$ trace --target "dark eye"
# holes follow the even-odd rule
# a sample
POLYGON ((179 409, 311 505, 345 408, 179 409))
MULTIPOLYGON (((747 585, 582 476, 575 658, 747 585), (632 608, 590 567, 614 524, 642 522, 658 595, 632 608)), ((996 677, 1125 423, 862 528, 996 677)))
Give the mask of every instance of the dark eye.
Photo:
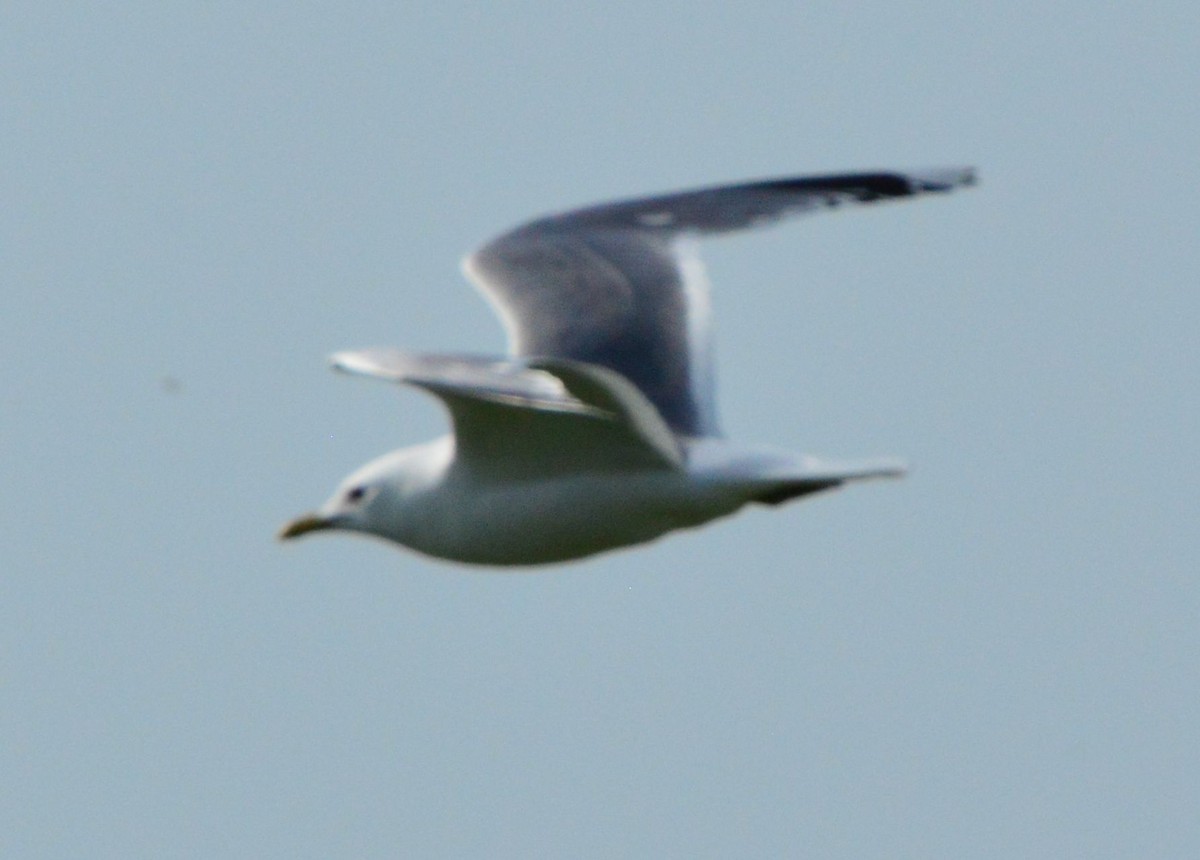
POLYGON ((366 487, 360 485, 349 490, 346 494, 347 501, 354 502, 359 502, 366 496, 366 487))

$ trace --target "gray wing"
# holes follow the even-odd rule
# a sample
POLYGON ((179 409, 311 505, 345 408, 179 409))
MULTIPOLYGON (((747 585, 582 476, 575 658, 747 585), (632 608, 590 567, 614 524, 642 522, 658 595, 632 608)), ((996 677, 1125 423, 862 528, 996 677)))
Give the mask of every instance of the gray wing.
POLYGON ((455 430, 456 462, 480 476, 503 482, 584 472, 682 468, 683 456, 676 439, 653 406, 633 385, 609 369, 562 359, 520 361, 461 355, 420 355, 386 348, 337 353, 331 360, 337 370, 419 387, 437 396, 447 407, 455 430))
POLYGON ((521 357, 560 357, 609 368, 630 380, 652 403, 675 433, 691 437, 719 436, 714 399, 711 337, 708 322, 708 286, 701 263, 683 239, 756 227, 788 216, 849 203, 863 203, 948 190, 975 182, 971 169, 945 169, 910 173, 871 172, 760 181, 599 205, 538 219, 505 234, 477 250, 464 261, 464 271, 490 301, 507 328, 512 354, 521 357))

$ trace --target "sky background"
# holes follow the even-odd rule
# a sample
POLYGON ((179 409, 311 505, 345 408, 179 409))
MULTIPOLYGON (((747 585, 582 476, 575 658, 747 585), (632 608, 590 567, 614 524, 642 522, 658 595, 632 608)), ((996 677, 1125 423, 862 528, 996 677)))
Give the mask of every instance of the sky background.
POLYGON ((0 11, 0 479, 0 856, 25 858, 454 857, 1182 858, 1200 856, 1200 561, 1197 368, 1200 8, 1194 4, 1000 3, 547 3, 5 3, 0 11), (420 394, 328 372, 328 352, 380 344, 435 351, 502 351, 503 331, 456 269, 466 250, 530 216, 606 199, 775 175, 961 164, 979 167, 981 186, 949 196, 828 214, 705 245, 715 291, 721 412, 729 436, 832 457, 902 455, 913 474, 735 518, 595 560, 523 574, 477 572, 350 536, 276 543, 279 525, 322 501, 347 472, 376 455, 444 432, 441 407, 420 394))

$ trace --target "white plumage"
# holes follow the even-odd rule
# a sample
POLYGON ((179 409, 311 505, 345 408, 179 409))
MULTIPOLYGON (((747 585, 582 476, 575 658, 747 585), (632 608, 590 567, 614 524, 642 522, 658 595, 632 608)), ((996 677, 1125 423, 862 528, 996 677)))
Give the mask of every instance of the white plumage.
POLYGON ((723 440, 718 428, 713 387, 707 279, 694 247, 698 237, 748 228, 819 208, 945 191, 974 183, 974 173, 964 168, 909 173, 875 172, 761 181, 601 205, 541 218, 500 236, 468 257, 463 268, 496 310, 509 334, 509 357, 414 355, 387 348, 340 353, 332 359, 337 369, 424 388, 448 407, 454 432, 438 440, 390 453, 356 470, 318 511, 290 522, 280 534, 285 539, 326 528, 374 534, 432 556, 483 565, 530 565, 564 561, 644 541, 732 513, 748 503, 777 504, 853 480, 900 475, 904 468, 893 460, 836 464, 776 451, 741 447, 723 440))

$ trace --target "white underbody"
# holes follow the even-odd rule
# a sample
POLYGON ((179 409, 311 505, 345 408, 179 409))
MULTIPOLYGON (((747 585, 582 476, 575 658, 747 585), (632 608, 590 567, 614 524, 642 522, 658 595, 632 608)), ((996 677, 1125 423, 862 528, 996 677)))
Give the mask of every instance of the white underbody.
POLYGON ((364 472, 393 471, 402 460, 411 476, 418 461, 423 466, 400 498, 377 501, 390 507, 374 517, 369 532, 431 556, 467 563, 508 566, 549 564, 646 542, 673 531, 693 527, 733 513, 771 486, 814 471, 815 461, 772 452, 735 448, 715 439, 690 443, 684 468, 590 472, 519 481, 489 482, 455 460, 452 435, 427 444, 396 452, 367 467, 364 472))

